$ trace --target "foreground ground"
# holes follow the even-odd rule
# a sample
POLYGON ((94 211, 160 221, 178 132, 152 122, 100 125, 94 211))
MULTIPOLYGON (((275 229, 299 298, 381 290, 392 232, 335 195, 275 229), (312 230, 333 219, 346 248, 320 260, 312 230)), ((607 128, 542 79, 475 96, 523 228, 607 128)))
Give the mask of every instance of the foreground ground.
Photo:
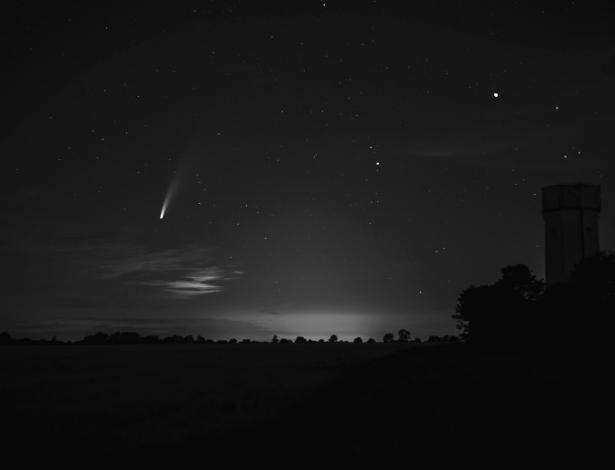
POLYGON ((129 453, 135 456, 164 457, 181 455, 220 456, 236 459, 336 456, 341 459, 392 456, 433 446, 494 446, 514 444, 516 449, 547 449, 547 440, 561 443, 570 438, 570 423, 578 418, 576 407, 571 406, 571 376, 558 356, 479 353, 462 345, 416 346, 400 344, 307 344, 301 345, 239 344, 235 345, 21 346, 0 348, 0 404, 4 429, 11 429, 6 448, 34 448, 56 454, 115 455, 129 453))

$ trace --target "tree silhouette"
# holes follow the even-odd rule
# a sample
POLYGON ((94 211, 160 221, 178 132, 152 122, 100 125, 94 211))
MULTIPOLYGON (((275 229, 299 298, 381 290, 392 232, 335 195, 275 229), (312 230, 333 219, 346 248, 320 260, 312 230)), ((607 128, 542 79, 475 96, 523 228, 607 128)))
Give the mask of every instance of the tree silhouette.
POLYGON ((302 344, 307 342, 307 340, 302 336, 297 336, 295 340, 295 343, 298 344, 302 344))
POLYGON ((102 344, 106 344, 110 342, 110 338, 107 334, 100 332, 99 332, 92 335, 87 335, 80 341, 84 344, 95 344, 99 345, 102 344))
POLYGON ((338 340, 338 339, 337 335, 333 334, 332 334, 329 339, 328 342, 332 343, 336 343, 338 340))
MULTIPOLYGON (((601 342, 607 344, 610 340, 607 335, 611 325, 610 320, 612 313, 615 309, 615 254, 602 252, 581 261, 574 269, 569 282, 553 285, 548 288, 538 303, 538 308, 541 313, 538 334, 543 340, 547 335, 552 337, 550 343, 557 342, 562 346, 574 339, 576 343, 584 342, 590 345, 596 345, 601 342)), ((538 337, 535 342, 539 341, 538 337)))
POLYGON ((602 252, 594 256, 583 260, 575 267, 575 269, 572 274, 570 283, 572 288, 580 295, 582 295, 593 304, 597 307, 613 307, 615 299, 615 253, 608 253, 602 252))
MULTIPOLYGON (((513 265, 502 268, 500 278, 492 284, 468 287, 460 293, 453 318, 457 319, 462 338, 481 347, 514 349, 526 347, 548 347, 557 343, 562 345, 574 338, 578 341, 588 340, 598 332, 595 326, 597 322, 606 326, 605 320, 615 308, 615 254, 603 252, 583 260, 575 267, 568 282, 556 284, 546 288, 543 282, 537 279, 528 267, 523 265, 513 265)), ((456 337, 449 337, 446 342, 454 341, 456 337)))
POLYGON ((472 285, 460 292, 456 307, 456 312, 453 318, 457 320, 457 327, 461 332, 461 337, 469 341, 470 331, 470 327, 475 319, 487 316, 495 306, 490 304, 489 300, 493 290, 490 286, 485 285, 481 286, 476 286, 472 285))
POLYGON ((143 337, 141 342, 145 344, 157 344, 161 343, 161 339, 156 335, 150 335, 143 337))
POLYGON ((513 292, 523 299, 531 301, 535 301, 544 291, 545 286, 543 281, 538 280, 528 267, 521 264, 507 266, 501 269, 501 277, 494 285, 494 286, 513 292))
POLYGON ((7 345, 12 343, 12 339, 9 333, 5 331, 5 332, 0 333, 0 344, 7 345))
POLYGON ((398 340, 401 342, 408 342, 410 339, 411 335, 409 331, 405 329, 400 329, 398 332, 398 340))
POLYGON ((353 341, 353 343, 358 344, 362 344, 363 342, 362 338, 360 337, 356 337, 353 341))
POLYGON ((271 343, 276 344, 279 342, 278 336, 277 335, 273 335, 271 342, 271 343))
POLYGON ((390 343, 394 341, 394 337, 393 333, 386 333, 383 337, 383 342, 386 343, 390 343))
POLYGON ((471 286, 460 293, 453 318, 457 320, 457 328, 461 330, 461 337, 471 343, 496 348, 509 348, 520 341, 523 331, 520 325, 524 325, 529 329, 530 318, 535 310, 536 303, 544 291, 544 283, 536 278, 529 268, 523 265, 512 265, 501 268, 501 278, 491 285, 471 286))

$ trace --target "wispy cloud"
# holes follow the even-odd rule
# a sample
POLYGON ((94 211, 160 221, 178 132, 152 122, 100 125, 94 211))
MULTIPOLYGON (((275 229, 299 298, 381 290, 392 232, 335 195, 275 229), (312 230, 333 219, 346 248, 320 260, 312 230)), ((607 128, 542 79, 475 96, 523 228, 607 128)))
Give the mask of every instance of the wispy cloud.
POLYGON ((7 295, 15 295, 23 290, 24 285, 35 286, 40 297, 44 291, 58 301, 58 308, 69 308, 86 309, 83 303, 94 304, 86 308, 100 307, 111 303, 116 306, 123 301, 150 303, 155 298, 160 301, 160 295, 171 299, 192 297, 223 292, 231 281, 241 278, 244 273, 237 265, 220 260, 216 248, 193 244, 172 248, 156 250, 135 242, 120 232, 93 230, 78 224, 65 224, 59 229, 50 222, 44 231, 37 226, 26 226, 23 230, 28 236, 18 237, 6 228, 0 229, 0 252, 7 261, 4 271, 13 273, 14 282, 0 284, 0 290, 7 295), (47 237, 39 237, 38 233, 46 233, 47 237), (68 305, 64 303, 63 299, 68 299, 68 305), (139 285, 144 289, 134 289, 139 285))
POLYGON ((102 268, 102 277, 108 279, 119 279, 129 283, 135 283, 146 286, 160 287, 165 292, 180 298, 188 298, 196 296, 221 292, 225 289, 225 284, 242 276, 243 272, 233 265, 217 265, 210 248, 192 246, 181 248, 139 253, 122 260, 114 259, 102 268))
POLYGON ((167 292, 181 298, 187 298, 200 295, 220 292, 224 290, 224 283, 238 278, 243 274, 242 271, 236 270, 224 269, 219 267, 213 266, 194 272, 187 273, 180 280, 163 280, 143 281, 142 284, 153 286, 160 286, 167 292))

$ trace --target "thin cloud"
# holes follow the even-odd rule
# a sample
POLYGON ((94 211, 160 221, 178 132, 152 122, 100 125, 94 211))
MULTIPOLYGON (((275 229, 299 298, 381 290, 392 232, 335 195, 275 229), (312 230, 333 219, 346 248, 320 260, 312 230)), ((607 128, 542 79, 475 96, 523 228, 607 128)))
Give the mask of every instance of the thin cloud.
POLYGON ((172 295, 181 298, 188 298, 201 295, 221 292, 225 289, 223 283, 239 278, 244 273, 236 270, 229 270, 219 267, 213 266, 198 271, 185 274, 180 280, 165 280, 143 281, 141 284, 153 286, 159 286, 172 295))
POLYGON ((242 276, 244 272, 231 265, 218 266, 215 262, 211 249, 193 246, 184 248, 136 254, 124 260, 115 260, 104 267, 103 277, 109 279, 119 279, 129 283, 134 283, 146 286, 160 287, 165 292, 179 298, 190 298, 196 296, 221 292, 225 289, 225 284, 242 276))

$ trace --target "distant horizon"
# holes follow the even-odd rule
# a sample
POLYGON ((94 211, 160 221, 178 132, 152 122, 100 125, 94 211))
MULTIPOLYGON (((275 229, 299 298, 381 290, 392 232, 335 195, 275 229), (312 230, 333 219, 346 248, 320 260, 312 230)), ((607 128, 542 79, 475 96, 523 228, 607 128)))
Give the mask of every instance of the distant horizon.
POLYGON ((398 314, 387 318, 371 318, 367 325, 364 315, 344 314, 347 318, 346 326, 340 327, 345 321, 338 321, 338 328, 334 329, 334 323, 325 318, 320 327, 320 331, 315 332, 313 328, 302 330, 298 327, 292 330, 286 329, 275 330, 270 326, 264 326, 246 321, 235 321, 224 318, 190 319, 178 319, 174 320, 142 317, 136 318, 113 319, 108 318, 67 320, 61 319, 54 320, 51 326, 49 322, 22 324, 17 324, 12 327, 0 327, 0 332, 5 331, 13 337, 21 337, 33 339, 50 339, 54 336, 63 341, 73 341, 81 339, 87 335, 98 333, 135 332, 142 335, 173 336, 200 335, 207 339, 220 340, 234 338, 240 340, 244 338, 261 341, 269 340, 276 334, 278 338, 295 339, 298 335, 310 339, 328 339, 333 333, 341 340, 352 340, 357 337, 378 339, 387 333, 396 333, 401 329, 407 329, 415 337, 426 338, 433 335, 456 335, 455 321, 451 318, 447 319, 439 326, 435 321, 433 326, 416 330, 411 328, 411 321, 404 322, 398 314), (365 326, 351 330, 352 320, 365 326), (327 324, 332 325, 328 330, 327 324))
MULTIPOLYGON (((412 335, 406 340, 399 340, 399 330, 386 331, 382 335, 368 336, 354 336, 344 337, 333 333, 329 335, 320 337, 314 337, 302 335, 291 336, 281 335, 276 335, 266 338, 255 338, 239 336, 215 338, 197 334, 147 334, 134 330, 102 331, 94 332, 77 338, 63 338, 55 336, 32 337, 15 335, 8 331, 0 331, 0 334, 8 334, 12 341, 25 341, 48 342, 56 341, 60 343, 81 343, 92 337, 99 335, 104 335, 110 338, 123 335, 135 335, 144 340, 154 338, 161 343, 168 339, 180 338, 184 340, 190 337, 196 343, 202 341, 210 343, 240 342, 267 343, 285 341, 294 343, 298 338, 310 342, 354 342, 359 339, 363 343, 371 341, 382 343, 391 342, 424 342, 433 339, 455 339, 462 342, 460 334, 433 334, 425 336, 418 336, 412 335), (386 335, 392 335, 392 341, 385 341, 386 335), (335 341, 330 340, 335 335, 335 341)), ((111 344, 129 344, 120 342, 111 344)))

